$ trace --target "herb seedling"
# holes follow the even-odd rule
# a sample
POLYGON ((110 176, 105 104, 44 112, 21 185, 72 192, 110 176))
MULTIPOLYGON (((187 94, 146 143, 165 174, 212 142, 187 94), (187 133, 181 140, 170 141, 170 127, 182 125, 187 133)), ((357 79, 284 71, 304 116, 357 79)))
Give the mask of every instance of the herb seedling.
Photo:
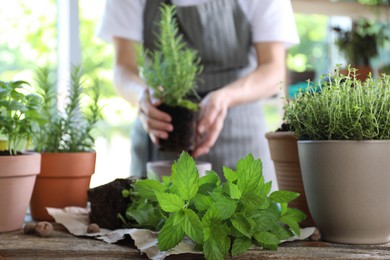
POLYGON ((260 159, 255 160, 251 154, 238 161, 235 171, 226 167, 223 169, 226 182, 222 182, 214 171, 210 171, 204 176, 200 178, 193 158, 188 154, 183 152, 178 160, 172 165, 172 177, 164 177, 162 182, 147 179, 136 181, 129 190, 122 191, 125 197, 130 196, 132 201, 127 210, 126 217, 129 221, 138 223, 139 227, 148 228, 159 231, 158 240, 158 246, 160 250, 165 251, 175 247, 185 236, 189 237, 205 255, 206 259, 224 259, 229 253, 234 256, 241 254, 254 245, 269 249, 276 250, 280 241, 300 233, 299 222, 305 218, 305 214, 297 209, 288 208, 287 203, 298 197, 298 193, 286 191, 276 191, 269 194, 271 189, 271 182, 265 183, 262 174, 262 163, 260 159))

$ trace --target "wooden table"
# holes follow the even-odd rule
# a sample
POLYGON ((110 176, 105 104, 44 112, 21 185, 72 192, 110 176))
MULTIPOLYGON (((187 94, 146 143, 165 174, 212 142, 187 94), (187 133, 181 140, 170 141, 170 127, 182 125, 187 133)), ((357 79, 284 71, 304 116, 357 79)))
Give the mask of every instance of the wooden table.
MULTIPOLYGON (((117 244, 109 244, 102 241, 90 238, 83 238, 72 236, 61 224, 54 224, 55 230, 52 236, 48 238, 38 237, 34 235, 26 235, 20 230, 14 232, 4 233, 0 234, 0 259, 103 259, 148 259, 143 255, 132 245, 131 239, 127 239, 117 244)), ((297 241, 293 242, 283 243, 277 251, 267 251, 259 249, 254 249, 250 250, 245 254, 238 257, 229 259, 314 259, 390 259, 390 244, 382 245, 367 245, 363 246, 334 244, 318 241, 297 241)), ((203 255, 188 254, 168 257, 167 259, 203 259, 203 255)))

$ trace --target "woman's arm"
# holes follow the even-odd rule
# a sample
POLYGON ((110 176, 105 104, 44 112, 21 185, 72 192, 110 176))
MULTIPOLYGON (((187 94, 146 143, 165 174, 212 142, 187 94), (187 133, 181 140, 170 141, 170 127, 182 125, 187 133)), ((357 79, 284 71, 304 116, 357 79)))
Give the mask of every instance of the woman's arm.
POLYGON ((240 79, 218 90, 209 93, 201 103, 201 113, 197 131, 199 135, 197 147, 192 155, 196 157, 208 153, 215 143, 223 127, 224 120, 226 116, 228 108, 241 104, 248 103, 270 97, 278 93, 280 82, 285 81, 285 56, 286 50, 283 43, 275 42, 255 43, 258 65, 256 70, 240 79))
POLYGON ((139 76, 136 55, 136 46, 138 43, 134 41, 118 37, 114 37, 113 40, 115 51, 114 78, 114 83, 117 90, 120 95, 133 105, 138 106, 139 104, 140 118, 146 132, 148 132, 153 142, 158 144, 158 139, 164 139, 168 138, 168 132, 172 131, 174 127, 170 124, 171 120, 169 115, 161 111, 156 108, 159 104, 158 100, 152 103, 149 95, 148 88, 144 81, 139 76))

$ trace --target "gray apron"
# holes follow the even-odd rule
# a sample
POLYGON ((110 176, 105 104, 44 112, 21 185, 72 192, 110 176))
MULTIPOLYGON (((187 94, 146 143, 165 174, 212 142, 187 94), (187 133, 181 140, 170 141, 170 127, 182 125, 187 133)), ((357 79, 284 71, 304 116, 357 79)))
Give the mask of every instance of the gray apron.
MULTIPOLYGON (((251 72, 256 68, 256 60, 249 60, 249 53, 252 46, 250 24, 238 3, 237 0, 214 0, 198 5, 177 7, 177 18, 180 31, 189 47, 197 50, 202 61, 203 69, 198 85, 197 91, 203 96, 212 91, 221 88, 251 72)), ((276 188, 272 163, 269 156, 267 143, 264 136, 266 128, 262 111, 262 106, 260 102, 255 102, 248 104, 240 105, 230 108, 224 122, 224 126, 215 145, 207 155, 201 156, 197 160, 211 162, 213 170, 222 176, 222 167, 226 166, 235 170, 236 162, 250 153, 256 158, 261 158, 263 162, 263 170, 266 180, 272 180, 276 188)), ((131 138, 132 142, 132 149, 131 176, 146 176, 146 162, 158 160, 174 160, 178 158, 178 154, 159 151, 151 141, 148 135, 143 129, 141 122, 138 118, 134 124, 131 138)), ((151 50, 156 48, 155 44, 156 40, 155 34, 158 30, 158 22, 161 16, 159 9, 161 2, 169 3, 171 1, 155 0, 147 0, 144 13, 144 46, 151 50)))

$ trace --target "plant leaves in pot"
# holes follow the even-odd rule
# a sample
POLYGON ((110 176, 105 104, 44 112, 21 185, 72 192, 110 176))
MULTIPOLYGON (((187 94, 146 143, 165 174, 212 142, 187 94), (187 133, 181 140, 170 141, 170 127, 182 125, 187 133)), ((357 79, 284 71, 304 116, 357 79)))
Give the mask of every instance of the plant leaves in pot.
POLYGON ((357 73, 356 69, 351 69, 347 76, 340 74, 337 68, 335 74, 328 75, 330 79, 319 81, 320 92, 308 89, 286 103, 284 118, 293 128, 299 140, 298 145, 299 157, 305 190, 311 214, 324 240, 331 242, 354 244, 371 244, 386 243, 390 241, 390 205, 383 202, 383 198, 390 198, 390 162, 389 158, 390 150, 390 76, 384 75, 378 79, 369 78, 363 82, 356 78, 357 73))
POLYGON ((151 89, 151 95, 162 102, 157 108, 171 115, 174 130, 169 133, 168 139, 161 139, 158 147, 162 150, 179 152, 183 151, 191 151, 195 146, 196 123, 198 112, 196 85, 197 76, 202 70, 197 52, 186 46, 182 36, 178 31, 178 26, 175 17, 176 10, 174 4, 173 6, 162 4, 161 9, 161 19, 159 25, 160 32, 158 36, 157 48, 153 50, 146 49, 142 46, 138 46, 137 51, 137 57, 141 76, 151 89))
POLYGON ((97 78, 86 80, 80 66, 74 66, 71 71, 68 94, 63 110, 59 108, 55 83, 51 78, 49 68, 42 68, 36 71, 36 82, 39 94, 43 100, 43 114, 48 122, 39 129, 39 138, 36 150, 42 153, 41 173, 37 181, 33 193, 30 206, 32 218, 36 220, 54 220, 47 212, 46 207, 62 208, 69 206, 87 207, 87 193, 90 183, 91 177, 95 170, 96 154, 94 150, 94 140, 92 133, 101 117, 101 109, 99 105, 101 84, 97 78))
POLYGON ((41 158, 41 154, 26 151, 26 148, 30 142, 35 140, 37 131, 39 124, 45 123, 41 113, 41 99, 36 95, 32 94, 28 87, 28 83, 24 81, 14 81, 6 82, 0 81, 0 135, 5 137, 6 142, 1 142, 4 149, 6 145, 8 149, 0 151, 0 232, 13 231, 22 228, 27 210, 31 197, 36 177, 40 173, 41 158))

